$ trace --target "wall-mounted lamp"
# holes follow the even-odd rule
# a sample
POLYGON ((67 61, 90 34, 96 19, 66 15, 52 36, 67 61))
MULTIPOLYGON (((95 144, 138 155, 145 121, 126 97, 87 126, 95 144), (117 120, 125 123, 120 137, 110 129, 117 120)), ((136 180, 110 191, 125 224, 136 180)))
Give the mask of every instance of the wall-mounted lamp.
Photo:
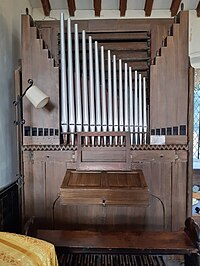
POLYGON ((47 104, 49 100, 49 96, 46 95, 46 94, 33 84, 33 80, 29 79, 28 81, 29 85, 25 90, 22 95, 18 95, 16 101, 13 102, 17 110, 16 114, 16 118, 17 118, 14 122, 17 127, 18 137, 17 135, 18 143, 18 172, 18 184, 21 197, 20 208, 20 216, 22 220, 21 222, 23 226, 24 205, 24 177, 22 171, 22 133, 21 135, 22 129, 22 125, 26 122, 23 118, 23 112, 22 110, 23 106, 22 101, 25 95, 34 106, 36 108, 42 108, 47 104))
POLYGON ((26 96, 29 100, 34 106, 36 108, 42 108, 47 104, 49 100, 49 96, 48 96, 42 91, 39 88, 34 85, 33 84, 33 80, 29 79, 28 82, 30 85, 24 92, 26 96))

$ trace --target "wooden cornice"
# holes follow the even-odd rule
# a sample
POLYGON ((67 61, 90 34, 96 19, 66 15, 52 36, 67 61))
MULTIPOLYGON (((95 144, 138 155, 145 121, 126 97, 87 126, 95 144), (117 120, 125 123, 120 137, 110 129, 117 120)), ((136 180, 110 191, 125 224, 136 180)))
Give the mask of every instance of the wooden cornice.
POLYGON ((41 0, 42 5, 43 7, 43 11, 45 16, 50 16, 51 6, 49 0, 41 0))
POLYGON ((144 12, 145 10, 145 16, 151 16, 152 9, 154 0, 146 0, 145 3, 144 12))
POLYGON ((76 9, 75 0, 67 0, 69 13, 70 16, 74 16, 75 14, 76 9))
POLYGON ((171 15, 172 17, 176 16, 177 13, 179 9, 181 2, 181 0, 172 0, 171 7, 170 6, 171 15))
POLYGON ((196 9, 197 15, 197 17, 200 17, 200 0, 199 2, 196 9))
POLYGON ((120 12, 120 16, 125 16, 126 11, 127 7, 127 0, 120 0, 119 7, 120 12))
POLYGON ((100 17, 101 9, 101 0, 93 0, 94 12, 95 10, 95 16, 96 16, 100 17))

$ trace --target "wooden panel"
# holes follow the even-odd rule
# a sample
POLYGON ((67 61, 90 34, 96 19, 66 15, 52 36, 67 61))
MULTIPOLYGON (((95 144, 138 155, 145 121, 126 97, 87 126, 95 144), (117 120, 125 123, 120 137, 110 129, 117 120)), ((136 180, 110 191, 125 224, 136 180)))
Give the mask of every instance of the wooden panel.
POLYGON ((175 155, 175 151, 173 150, 158 150, 148 151, 144 151, 140 150, 142 151, 131 151, 131 154, 132 162, 143 162, 147 161, 162 162, 167 162, 167 161, 171 162, 175 161, 176 157, 175 155))
POLYGON ((104 150, 104 148, 102 149, 85 149, 82 153, 82 160, 85 162, 102 162, 100 161, 109 162, 126 162, 126 150, 122 151, 115 149, 112 150, 114 151, 106 151, 106 147, 104 150))
MULTIPOLYGON (((149 230, 163 230, 163 211, 161 203, 155 196, 161 199, 165 207, 165 229, 171 230, 173 223, 173 230, 179 229, 180 225, 184 220, 183 214, 186 203, 185 197, 186 193, 184 189, 186 180, 187 151, 134 151, 133 154, 137 155, 133 162, 137 169, 142 169, 147 184, 150 191, 154 196, 150 196, 150 204, 147 208, 133 206, 105 205, 93 205, 87 206, 79 205, 69 206, 60 204, 60 198, 54 203, 59 193, 61 184, 66 171, 66 166, 72 159, 73 151, 59 152, 54 151, 44 152, 38 152, 24 152, 24 158, 26 211, 26 218, 35 215, 40 228, 44 227, 51 228, 52 224, 53 210, 53 204, 54 204, 54 227, 59 228, 92 229, 97 230, 104 228, 115 230, 121 226, 126 225, 126 228, 149 230), (175 184, 174 189, 178 186, 178 192, 172 192, 172 172, 175 184), (173 205, 172 202, 172 193, 175 193, 173 197, 173 205), (172 216, 172 205, 174 214, 172 216), (36 194, 41 192, 41 196, 36 194), (182 217, 179 218, 179 212, 182 217)), ((111 186, 118 182, 113 181, 113 176, 109 182, 111 186)), ((128 185, 127 180, 124 180, 124 186, 128 185)), ((124 192, 124 200, 127 197, 124 192)))
MULTIPOLYGON (((60 203, 58 199, 59 197, 59 191, 63 178, 64 175, 66 171, 66 163, 63 161, 51 161, 51 160, 46 162, 46 179, 45 183, 46 195, 45 199, 46 207, 46 214, 45 214, 47 221, 48 227, 54 228, 54 220, 57 219, 53 217, 57 215, 56 210, 60 203)), ((61 208, 61 213, 66 210, 62 209, 61 208)), ((65 220, 62 222, 64 223, 67 221, 65 220)))
POLYGON ((173 218, 171 215, 171 196, 170 198, 171 192, 171 162, 159 162, 153 161, 151 162, 147 162, 141 163, 141 168, 144 174, 149 190, 151 196, 150 199, 150 204, 146 211, 145 230, 171 230, 171 221, 173 218), (162 202, 164 205, 164 211, 163 209, 162 202))
POLYGON ((65 176, 61 186, 61 188, 72 187, 70 186, 81 187, 100 187, 101 185, 101 172, 92 173, 90 172, 82 172, 68 171, 65 176))
MULTIPOLYGON (((50 97, 50 101, 45 107, 41 109, 37 109, 33 107, 31 103, 25 97, 23 102, 24 104, 24 110, 25 126, 29 126, 39 128, 51 128, 59 130, 59 115, 58 111, 59 107, 58 105, 59 99, 59 83, 58 68, 54 67, 54 63, 53 59, 48 57, 48 50, 43 48, 43 42, 41 39, 37 39, 37 31, 35 27, 30 27, 30 17, 23 15, 22 18, 22 86, 24 91, 27 86, 27 82, 29 78, 33 79, 34 85, 36 85, 50 97)), ((59 144, 59 136, 54 135, 54 138, 49 136, 38 139, 38 137, 34 138, 34 136, 30 137, 24 137, 24 144, 40 144, 42 141, 42 144, 59 144)))
POLYGON ((150 89, 150 103, 150 122, 151 128, 157 128, 178 127, 182 125, 188 126, 187 125, 188 97, 188 50, 187 48, 188 44, 187 40, 188 36, 188 12, 185 11, 180 13, 180 24, 174 24, 172 29, 173 33, 173 36, 167 36, 167 47, 161 48, 161 56, 156 58, 156 64, 150 68, 154 68, 150 71, 152 72, 151 76, 154 80, 152 85, 150 89), (165 75, 160 75, 160 73, 165 73, 165 75), (153 70, 156 66, 157 70, 153 70))
POLYGON ((15 182, 8 186, 7 186, 0 190, 0 214, 1 212, 0 219, 0 230, 2 231, 9 232, 13 232, 17 233, 21 232, 21 224, 22 222, 21 217, 21 213, 19 209, 20 204, 21 200, 19 196, 19 187, 17 182, 15 182))
POLYGON ((46 194, 45 187, 45 169, 46 167, 45 162, 43 162, 27 160, 28 161, 24 161, 24 165, 25 185, 24 187, 25 191, 25 217, 28 218, 35 216, 41 221, 39 222, 45 223, 46 204, 45 203, 46 194))
POLYGON ((166 136, 165 141, 166 139, 165 143, 169 145, 172 144, 176 143, 177 144, 185 144, 185 146, 188 142, 188 140, 187 136, 166 136))
POLYGON ((119 205, 136 205, 147 206, 149 202, 149 197, 148 190, 142 171, 128 172, 89 172, 71 171, 67 171, 62 183, 60 190, 61 196, 61 204, 67 205, 80 204, 78 205, 91 204, 89 205, 97 204, 101 204, 104 206, 112 204, 119 205))
POLYGON ((185 162, 177 162, 172 164, 172 189, 171 193, 172 197, 172 218, 173 216, 172 223, 172 230, 176 231, 177 230, 178 230, 184 226, 184 221, 186 218, 187 197, 187 192, 186 188, 187 182, 187 163, 185 162))

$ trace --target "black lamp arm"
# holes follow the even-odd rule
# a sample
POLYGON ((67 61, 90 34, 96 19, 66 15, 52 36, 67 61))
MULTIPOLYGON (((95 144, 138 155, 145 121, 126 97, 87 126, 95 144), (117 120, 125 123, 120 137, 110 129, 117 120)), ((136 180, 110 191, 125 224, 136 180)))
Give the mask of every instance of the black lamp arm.
POLYGON ((32 79, 28 79, 28 83, 30 84, 25 90, 22 95, 17 97, 17 100, 12 103, 15 105, 15 106, 19 104, 19 103, 25 95, 26 93, 30 88, 30 86, 31 88, 33 84, 33 80, 32 79))

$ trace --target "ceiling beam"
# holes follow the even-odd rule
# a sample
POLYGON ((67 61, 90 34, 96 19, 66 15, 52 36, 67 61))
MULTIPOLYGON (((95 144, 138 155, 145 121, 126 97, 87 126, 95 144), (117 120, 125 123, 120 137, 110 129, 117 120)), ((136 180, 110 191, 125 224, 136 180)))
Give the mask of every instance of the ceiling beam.
POLYGON ((178 12, 181 2, 181 0, 172 0, 171 7, 170 6, 171 15, 172 17, 176 16, 176 15, 178 12))
POLYGON ((120 16, 125 16, 126 11, 127 7, 127 0, 120 0, 119 7, 120 12, 120 16))
POLYGON ((100 17, 101 9, 101 0, 93 0, 94 12, 95 10, 95 16, 96 16, 100 17))
POLYGON ((43 11, 45 16, 50 16, 51 7, 50 4, 49 0, 41 0, 42 5, 43 7, 43 11))
POLYGON ((67 0, 69 13, 70 16, 74 16, 75 14, 76 9, 75 0, 67 0))
POLYGON ((197 17, 200 17, 200 0, 199 2, 196 9, 197 15, 197 17))
POLYGON ((146 0, 145 3, 144 12, 145 10, 145 16, 151 16, 152 9, 154 0, 146 0))

